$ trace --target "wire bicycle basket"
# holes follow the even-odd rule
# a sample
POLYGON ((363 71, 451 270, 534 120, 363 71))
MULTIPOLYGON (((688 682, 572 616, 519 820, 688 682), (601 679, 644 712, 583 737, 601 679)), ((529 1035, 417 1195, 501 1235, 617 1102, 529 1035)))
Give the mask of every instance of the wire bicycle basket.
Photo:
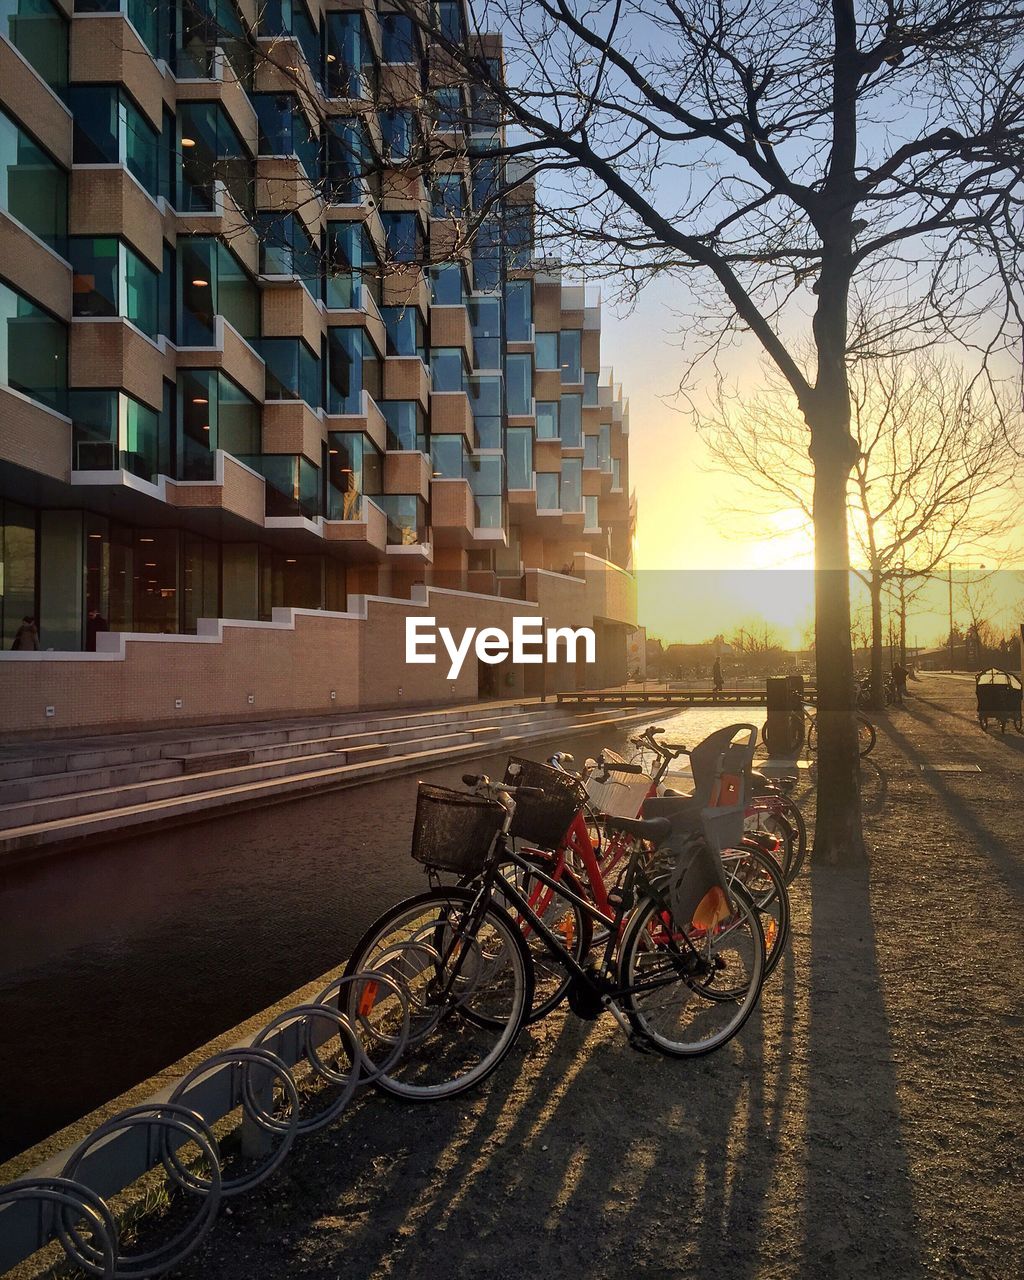
POLYGON ((489 798, 421 782, 418 786, 415 821, 411 852, 413 859, 435 870, 447 871, 461 876, 476 875, 482 871, 505 819, 505 810, 498 802, 489 798))
MULTIPOLYGON (((592 771, 585 784, 587 796, 592 809, 597 813, 626 818, 637 818, 653 784, 651 776, 647 774, 620 774, 608 769, 603 769, 600 764, 592 771)), ((628 763, 619 754, 605 748, 601 753, 601 761, 609 765, 628 763)))
POLYGON ((516 808, 509 835, 545 849, 556 849, 576 816, 586 803, 587 793, 584 784, 576 777, 538 762, 510 756, 503 780, 511 784, 542 789, 542 796, 517 796, 516 808))

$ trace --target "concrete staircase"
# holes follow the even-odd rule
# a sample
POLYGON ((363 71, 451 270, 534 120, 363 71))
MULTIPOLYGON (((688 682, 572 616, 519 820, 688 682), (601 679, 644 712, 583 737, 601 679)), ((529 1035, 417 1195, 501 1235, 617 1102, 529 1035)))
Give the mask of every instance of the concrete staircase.
POLYGON ((247 808, 395 774, 431 768, 448 760, 503 752, 540 740, 566 740, 579 734, 651 719, 652 708, 628 711, 608 706, 577 710, 551 703, 510 702, 396 713, 241 724, 12 745, 0 750, 0 861, 7 864, 80 842, 111 837, 120 832, 198 819, 216 811, 247 808))

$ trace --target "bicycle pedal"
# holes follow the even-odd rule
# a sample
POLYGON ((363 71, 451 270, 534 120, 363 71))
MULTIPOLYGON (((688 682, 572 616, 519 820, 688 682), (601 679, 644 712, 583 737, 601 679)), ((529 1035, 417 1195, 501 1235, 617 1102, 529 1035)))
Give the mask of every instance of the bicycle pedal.
POLYGON ((628 1037, 628 1043, 631 1048, 640 1053, 647 1055, 652 1055, 655 1051, 652 1045, 644 1037, 634 1033, 628 1037))

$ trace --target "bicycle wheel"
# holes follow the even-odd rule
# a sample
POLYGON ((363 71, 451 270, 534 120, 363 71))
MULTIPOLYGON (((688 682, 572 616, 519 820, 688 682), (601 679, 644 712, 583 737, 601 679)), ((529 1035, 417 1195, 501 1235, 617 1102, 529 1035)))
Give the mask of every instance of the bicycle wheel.
POLYGON ((723 856, 723 863, 730 881, 737 880, 749 894, 758 911, 765 942, 764 980, 768 978, 778 965, 788 943, 790 928, 790 906, 789 897, 781 870, 773 857, 761 850, 744 845, 741 849, 727 851, 723 856))
MULTIPOLYGON (((346 976, 375 969, 400 984, 407 993, 410 1024, 408 1047, 398 1063, 374 1082, 380 1089, 408 1100, 434 1100, 454 1096, 484 1081, 511 1049, 532 1005, 533 975, 531 956, 521 933, 507 913, 491 901, 472 910, 479 893, 471 889, 448 887, 423 893, 397 904, 374 923, 355 947, 346 969, 346 976)), ((376 1037, 388 1041, 405 1015, 399 999, 387 988, 373 991, 370 983, 353 984, 348 997, 350 1016, 368 1025, 376 1037)))
POLYGON ((798 805, 788 795, 779 798, 779 804, 784 820, 790 824, 796 833, 796 839, 791 864, 783 869, 787 886, 792 884, 802 867, 806 858, 808 843, 806 822, 798 805))
POLYGON ((858 714, 857 718, 858 726, 858 747, 860 756, 865 757, 871 752, 876 744, 877 737, 874 725, 864 716, 858 714))
POLYGON ((817 751, 817 726, 816 717, 809 717, 806 735, 806 743, 808 751, 812 753, 817 751))
POLYGON ((665 1056, 686 1057, 704 1055, 721 1047, 738 1032, 755 1007, 764 976, 765 944, 757 910, 746 891, 736 883, 731 886, 734 914, 710 931, 674 923, 660 896, 644 899, 632 914, 620 949, 619 970, 621 984, 629 990, 622 1005, 636 1031, 665 1056))
MULTIPOLYGON (((499 865, 499 877, 495 883, 495 893, 502 897, 502 880, 512 884, 558 940, 581 966, 592 944, 592 921, 577 903, 559 894, 528 870, 512 862, 499 865)), ((526 1022, 532 1023, 546 1016, 565 998, 573 978, 558 957, 553 954, 534 927, 517 913, 513 904, 505 902, 506 908, 521 930, 529 948, 534 970, 534 997, 526 1022)), ((542 869, 581 897, 586 897, 582 884, 567 866, 555 875, 555 857, 539 852, 523 858, 534 867, 542 869)))
POLYGON ((762 740, 768 751, 784 755, 797 753, 804 742, 805 734, 804 714, 793 711, 789 718, 787 740, 777 744, 770 740, 768 720, 762 727, 762 740))

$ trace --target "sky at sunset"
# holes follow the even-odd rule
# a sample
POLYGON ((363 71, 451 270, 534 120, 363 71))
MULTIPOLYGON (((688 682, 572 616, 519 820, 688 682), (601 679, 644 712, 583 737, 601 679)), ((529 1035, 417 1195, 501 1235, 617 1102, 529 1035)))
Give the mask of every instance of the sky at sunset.
MULTIPOLYGON (((665 279, 648 285, 633 313, 620 316, 606 299, 603 309, 602 363, 611 365, 630 402, 630 481, 637 494, 639 509, 637 548, 639 616, 649 633, 668 641, 697 642, 720 633, 728 635, 759 618, 765 618, 789 646, 799 647, 810 629, 813 613, 812 548, 809 538, 784 515, 767 515, 754 499, 746 512, 736 513, 737 488, 726 475, 708 470, 701 440, 674 395, 683 369, 672 306, 679 298, 678 286, 665 279)), ((954 577, 954 620, 965 623, 964 589, 992 598, 991 611, 1004 626, 1019 621, 1024 592, 1024 563, 1013 556, 999 574, 982 574, 983 555, 964 553, 954 577)), ((907 643, 931 644, 948 635, 948 586, 945 580, 927 584, 912 616, 907 643)), ((758 350, 752 347, 732 354, 729 374, 754 388, 763 377, 758 350)), ((1007 544, 1024 533, 1019 529, 1007 532, 1007 544)))

